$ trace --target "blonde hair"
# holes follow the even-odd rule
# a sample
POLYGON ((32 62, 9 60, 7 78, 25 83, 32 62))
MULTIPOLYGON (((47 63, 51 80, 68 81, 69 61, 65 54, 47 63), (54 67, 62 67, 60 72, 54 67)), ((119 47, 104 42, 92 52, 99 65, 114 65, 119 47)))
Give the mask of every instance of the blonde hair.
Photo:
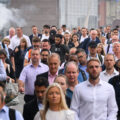
POLYGON ((57 80, 57 78, 61 78, 60 77, 65 79, 66 84, 68 84, 68 79, 65 75, 61 74, 60 74, 56 76, 54 80, 55 84, 57 80))
POLYGON ((60 99, 60 103, 59 110, 67 110, 68 108, 65 100, 65 96, 61 87, 58 83, 54 83, 50 85, 47 89, 45 93, 44 99, 43 102, 44 106, 44 110, 42 112, 42 117, 41 115, 42 120, 45 120, 45 117, 49 107, 49 103, 47 99, 49 98, 47 98, 48 94, 48 93, 51 88, 56 87, 59 89, 61 97, 60 99))
POLYGON ((10 39, 8 38, 4 38, 2 41, 3 44, 5 40, 6 41, 9 42, 10 45, 10 39))
POLYGON ((99 43, 98 42, 97 47, 101 47, 100 46, 102 47, 101 55, 105 56, 105 52, 104 48, 103 43, 99 43))

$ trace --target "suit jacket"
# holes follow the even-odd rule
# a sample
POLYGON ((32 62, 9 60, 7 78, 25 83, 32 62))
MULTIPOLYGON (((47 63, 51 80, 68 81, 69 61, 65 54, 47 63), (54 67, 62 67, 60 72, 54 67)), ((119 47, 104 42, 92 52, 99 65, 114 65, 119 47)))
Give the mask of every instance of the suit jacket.
POLYGON ((33 99, 33 100, 29 102, 24 105, 23 114, 24 120, 33 120, 36 114, 39 110, 37 102, 37 98, 33 99))
MULTIPOLYGON (((33 34, 29 36, 31 43, 32 45, 32 42, 33 34)), ((38 34, 38 36, 41 40, 42 37, 42 34, 38 34)))
POLYGON ((36 76, 44 77, 48 79, 48 72, 43 73, 36 76))
MULTIPOLYGON (((82 44, 82 48, 86 51, 86 54, 88 54, 88 46, 91 41, 90 37, 88 38, 86 38, 82 44)), ((98 37, 96 37, 96 42, 97 44, 101 42, 100 41, 98 37)))

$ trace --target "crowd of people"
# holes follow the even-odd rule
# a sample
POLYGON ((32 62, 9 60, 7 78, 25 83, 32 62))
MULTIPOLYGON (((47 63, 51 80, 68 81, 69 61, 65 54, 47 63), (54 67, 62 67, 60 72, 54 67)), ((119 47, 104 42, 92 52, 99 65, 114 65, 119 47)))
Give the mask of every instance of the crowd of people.
POLYGON ((0 43, 0 119, 5 120, 61 120, 120 120, 120 27, 118 26, 112 29, 110 25, 96 29, 92 28, 88 29, 84 27, 73 28, 71 31, 67 29, 67 25, 62 25, 59 30, 56 26, 44 25, 43 28, 42 33, 39 32, 37 26, 33 25, 32 28, 32 33, 30 36, 24 35, 21 27, 13 28, 12 26, 9 30, 9 35, 4 37, 4 38, 0 43), (5 89, 6 81, 12 81, 12 83, 18 83, 19 92, 24 93, 24 99, 25 103, 23 109, 23 115, 18 111, 10 108, 6 105, 5 101, 6 97, 6 93, 5 89))

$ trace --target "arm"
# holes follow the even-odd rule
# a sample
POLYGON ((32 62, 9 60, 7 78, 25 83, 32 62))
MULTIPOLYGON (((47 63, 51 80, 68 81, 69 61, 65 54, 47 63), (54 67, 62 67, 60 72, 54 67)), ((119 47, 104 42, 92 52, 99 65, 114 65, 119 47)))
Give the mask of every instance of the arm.
POLYGON ((0 60, 0 81, 2 81, 6 80, 6 74, 4 66, 1 59, 0 60))
POLYGON ((24 67, 21 73, 18 81, 19 89, 20 92, 24 92, 24 85, 26 78, 27 71, 24 67))
POLYGON ((108 105, 107 103, 108 108, 106 109, 108 109, 107 112, 108 110, 107 120, 117 120, 117 116, 116 118, 117 114, 118 108, 116 103, 115 94, 113 87, 111 86, 110 92, 108 100, 108 105))
POLYGON ((79 111, 80 107, 79 109, 80 105, 80 98, 78 97, 80 97, 78 93, 77 87, 75 87, 72 98, 72 100, 70 108, 72 110, 75 112, 75 117, 76 119, 74 120, 79 120, 79 111))
POLYGON ((29 54, 28 56, 29 52, 27 52, 25 56, 24 62, 24 66, 28 66, 26 65, 30 64, 30 60, 29 62, 28 59, 29 54))
POLYGON ((30 64, 30 60, 28 63, 28 60, 26 58, 24 61, 24 67, 28 65, 29 64, 30 64))
POLYGON ((11 60, 12 65, 14 72, 15 70, 15 66, 14 57, 12 55, 11 60))

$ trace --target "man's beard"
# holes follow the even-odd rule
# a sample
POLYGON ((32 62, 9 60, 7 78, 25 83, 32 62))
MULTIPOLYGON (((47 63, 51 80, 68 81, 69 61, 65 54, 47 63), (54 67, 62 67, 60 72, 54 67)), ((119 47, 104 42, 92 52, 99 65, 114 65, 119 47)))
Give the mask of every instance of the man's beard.
POLYGON ((42 60, 41 61, 41 62, 47 65, 48 65, 47 61, 48 60, 44 59, 42 60))
POLYGON ((89 75, 90 79, 94 81, 95 80, 100 77, 98 76, 100 75, 99 73, 97 76, 89 75))

